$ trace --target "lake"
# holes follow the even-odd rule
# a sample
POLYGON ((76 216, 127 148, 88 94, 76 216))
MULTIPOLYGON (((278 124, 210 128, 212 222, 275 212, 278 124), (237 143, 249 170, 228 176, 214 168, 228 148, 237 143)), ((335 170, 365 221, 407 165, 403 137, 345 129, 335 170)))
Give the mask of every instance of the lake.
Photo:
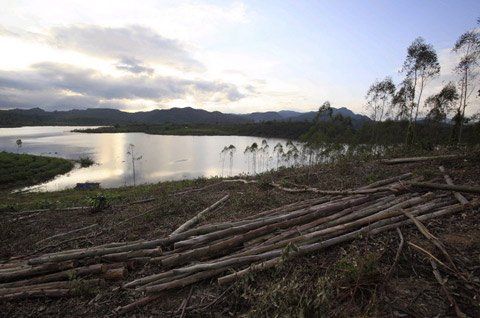
POLYGON ((134 185, 134 170, 136 184, 152 183, 169 180, 191 179, 199 177, 226 176, 257 173, 284 165, 298 164, 299 154, 291 151, 287 157, 287 149, 296 148, 292 145, 287 145, 286 140, 267 138, 236 136, 181 136, 151 135, 139 133, 91 134, 70 132, 83 127, 53 126, 55 127, 36 127, 0 128, 0 151, 17 152, 16 139, 22 139, 22 146, 17 150, 22 153, 60 157, 70 159, 77 159, 88 156, 94 160, 95 164, 87 168, 77 167, 69 173, 58 177, 48 182, 28 188, 37 191, 52 191, 73 188, 78 182, 100 182, 103 188, 134 185), (273 149, 280 142, 285 154, 280 156, 278 149, 273 149), (257 142, 258 148, 245 152, 245 148, 257 142), (224 149, 231 144, 236 148, 224 149), (132 162, 132 153, 135 160, 132 162))

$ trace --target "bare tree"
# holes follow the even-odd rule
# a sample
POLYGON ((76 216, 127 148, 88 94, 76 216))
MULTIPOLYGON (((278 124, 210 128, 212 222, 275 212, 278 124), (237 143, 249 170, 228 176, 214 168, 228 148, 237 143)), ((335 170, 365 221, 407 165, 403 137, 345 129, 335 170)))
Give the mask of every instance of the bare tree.
POLYGON ((460 144, 463 127, 465 120, 465 113, 470 95, 475 89, 474 79, 478 74, 478 70, 480 55, 480 34, 475 30, 471 30, 461 35, 454 46, 453 51, 459 55, 460 60, 455 69, 460 76, 459 84, 460 88, 460 97, 457 110, 454 118, 455 124, 456 141, 460 144))
POLYGON ((407 56, 403 66, 403 71, 406 75, 407 80, 411 78, 413 90, 410 109, 410 122, 409 129, 407 133, 407 143, 413 142, 414 136, 414 129, 419 113, 419 109, 424 88, 429 80, 436 76, 440 73, 440 67, 437 55, 432 45, 426 43, 424 39, 419 37, 407 48, 407 56))

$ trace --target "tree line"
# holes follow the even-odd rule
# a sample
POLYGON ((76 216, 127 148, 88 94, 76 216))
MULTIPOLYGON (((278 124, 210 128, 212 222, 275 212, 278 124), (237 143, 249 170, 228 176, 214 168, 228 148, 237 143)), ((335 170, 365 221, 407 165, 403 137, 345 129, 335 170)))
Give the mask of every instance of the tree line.
MULTIPOLYGON (((480 35, 478 30, 472 29, 462 34, 455 43, 452 50, 458 58, 458 62, 455 67, 455 80, 447 83, 436 93, 428 97, 424 96, 425 89, 435 77, 439 76, 441 69, 435 48, 420 36, 414 40, 408 48, 401 72, 405 76, 397 86, 390 77, 375 81, 369 88, 366 95, 366 108, 373 123, 368 124, 373 141, 379 141, 387 128, 403 129, 404 142, 409 145, 424 141, 427 135, 433 144, 446 143, 458 144, 464 141, 471 142, 472 136, 464 136, 465 133, 474 134, 475 130, 473 126, 478 123, 480 116, 479 112, 469 117, 465 113, 473 107, 471 100, 480 96, 477 85, 478 81, 480 53, 480 35), (420 121, 421 111, 425 111, 425 116, 420 121), (396 125, 388 121, 397 121, 396 125), (445 130, 449 131, 446 137, 445 130)), ((476 22, 480 25, 480 19, 476 22)))

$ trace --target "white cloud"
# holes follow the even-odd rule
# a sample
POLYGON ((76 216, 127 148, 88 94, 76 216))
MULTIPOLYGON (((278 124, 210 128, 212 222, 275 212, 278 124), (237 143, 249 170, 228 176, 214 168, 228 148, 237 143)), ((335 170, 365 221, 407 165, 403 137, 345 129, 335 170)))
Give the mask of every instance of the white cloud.
POLYGON ((60 48, 64 48, 85 53, 90 55, 113 59, 133 59, 153 63, 164 64, 185 70, 202 70, 203 66, 190 55, 178 41, 166 38, 149 28, 136 25, 118 28, 104 27, 92 25, 74 25, 67 27, 56 27, 51 30, 47 36, 47 41, 60 48))
POLYGON ((207 102, 226 103, 240 100, 246 96, 234 85, 223 82, 197 79, 195 80, 161 76, 133 75, 127 75, 120 77, 106 75, 92 69, 80 68, 70 65, 51 63, 46 62, 33 65, 30 69, 21 71, 0 71, 0 108, 21 108, 42 107, 46 109, 98 107, 107 105, 117 108, 125 108, 134 101, 143 100, 149 100, 157 105, 161 105, 174 100, 193 100, 199 102, 207 102))

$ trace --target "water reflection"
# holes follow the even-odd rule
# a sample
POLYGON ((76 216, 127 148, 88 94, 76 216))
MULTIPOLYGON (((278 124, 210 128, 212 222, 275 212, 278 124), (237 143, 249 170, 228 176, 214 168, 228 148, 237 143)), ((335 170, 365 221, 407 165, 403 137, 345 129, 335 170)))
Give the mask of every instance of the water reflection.
MULTIPOLYGON (((0 128, 0 151, 17 152, 15 141, 20 138, 24 142, 19 152, 34 154, 56 156, 71 159, 77 159, 82 156, 90 156, 97 164, 87 168, 77 168, 65 175, 60 176, 49 182, 32 188, 36 190, 45 191, 57 190, 74 187, 77 182, 100 182, 102 187, 115 187, 133 184, 133 174, 131 158, 127 153, 129 144, 135 145, 135 157, 143 156, 136 163, 136 184, 159 182, 158 181, 194 178, 202 176, 209 177, 213 176, 246 174, 252 172, 252 154, 243 151, 254 142, 261 146, 264 138, 235 136, 171 136, 149 135, 141 133, 95 134, 72 133, 71 130, 79 127, 22 127, 20 128, 0 128), (220 155, 222 150, 227 145, 232 145, 237 149, 232 158, 220 155)), ((255 169, 256 173, 273 168, 275 155, 272 147, 281 141, 285 145, 285 140, 275 139, 265 139, 270 146, 267 152, 263 153, 261 160, 259 152, 255 169)))

